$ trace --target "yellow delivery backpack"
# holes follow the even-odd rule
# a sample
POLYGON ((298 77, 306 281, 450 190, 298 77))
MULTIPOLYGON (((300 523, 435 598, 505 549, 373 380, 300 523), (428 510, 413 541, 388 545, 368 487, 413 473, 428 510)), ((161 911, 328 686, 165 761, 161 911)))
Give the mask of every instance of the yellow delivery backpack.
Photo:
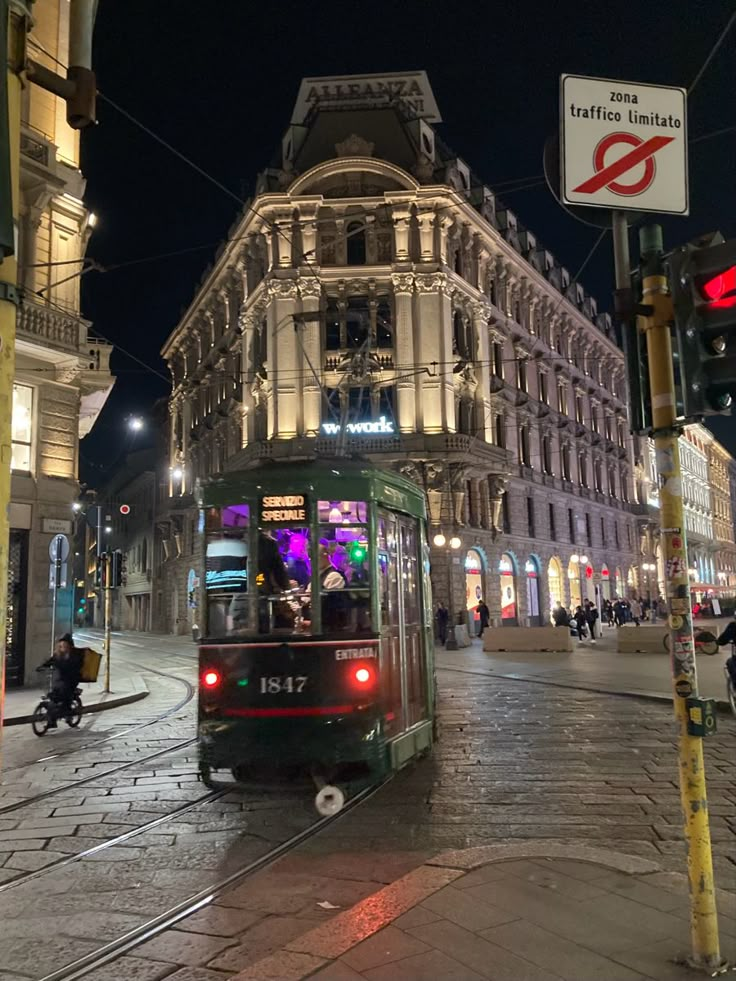
POLYGON ((86 683, 92 683, 97 681, 101 662, 102 660, 102 655, 90 648, 86 648, 81 651, 83 657, 80 681, 86 683))

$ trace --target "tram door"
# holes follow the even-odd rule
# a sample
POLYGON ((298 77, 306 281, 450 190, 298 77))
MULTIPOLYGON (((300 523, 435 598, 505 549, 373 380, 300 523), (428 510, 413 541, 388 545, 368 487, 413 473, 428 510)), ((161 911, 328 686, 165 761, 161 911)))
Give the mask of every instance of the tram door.
POLYGON ((421 721, 427 714, 425 668, 422 650, 421 569, 419 551, 418 525, 415 520, 380 510, 378 518, 378 531, 379 595, 381 618, 381 670, 386 682, 389 703, 386 707, 386 731, 389 736, 399 733, 421 721))

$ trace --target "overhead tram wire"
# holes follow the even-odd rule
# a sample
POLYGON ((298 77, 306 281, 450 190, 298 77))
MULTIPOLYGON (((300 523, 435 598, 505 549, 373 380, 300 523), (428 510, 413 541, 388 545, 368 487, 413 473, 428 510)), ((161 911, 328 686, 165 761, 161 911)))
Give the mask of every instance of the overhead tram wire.
POLYGON ((688 89, 688 98, 690 97, 706 71, 732 27, 736 24, 736 10, 731 15, 728 21, 718 36, 701 67, 694 78, 688 89))

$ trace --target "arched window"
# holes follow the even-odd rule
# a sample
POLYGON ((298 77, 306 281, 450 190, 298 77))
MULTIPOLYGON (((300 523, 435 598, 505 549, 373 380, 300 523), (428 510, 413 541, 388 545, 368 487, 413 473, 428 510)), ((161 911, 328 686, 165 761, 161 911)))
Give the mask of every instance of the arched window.
POLYGON ((545 435, 542 440, 542 457, 543 471, 548 474, 553 474, 551 438, 547 435, 545 435))
POLYGON ((568 444, 564 444, 561 451, 562 471, 562 478, 569 481, 571 480, 570 459, 570 449, 568 444))
POLYGON ((358 265, 364 265, 366 262, 366 248, 365 225, 364 221, 351 221, 346 228, 346 242, 347 264, 351 266, 358 265))
POLYGON ((579 477, 579 482, 582 487, 588 487, 587 458, 585 453, 580 453, 578 457, 579 477))
POLYGON ((594 487, 597 492, 602 493, 602 466, 600 460, 596 459, 594 462, 594 487))
POLYGON ((529 427, 525 425, 519 429, 519 452, 520 462, 526 466, 530 466, 530 442, 529 427))

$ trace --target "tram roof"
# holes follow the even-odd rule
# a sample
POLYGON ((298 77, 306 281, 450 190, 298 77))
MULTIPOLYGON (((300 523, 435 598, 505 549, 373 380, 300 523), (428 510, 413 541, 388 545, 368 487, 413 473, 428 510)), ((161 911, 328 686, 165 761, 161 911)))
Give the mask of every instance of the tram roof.
POLYGON ((397 473, 379 468, 368 461, 352 459, 332 459, 320 461, 278 462, 266 461, 251 469, 235 471, 202 481, 199 496, 203 506, 222 506, 234 503, 238 497, 256 497, 265 494, 304 494, 315 493, 330 499, 361 499, 377 501, 391 508, 422 518, 426 517, 426 498, 423 490, 407 478, 397 473))

